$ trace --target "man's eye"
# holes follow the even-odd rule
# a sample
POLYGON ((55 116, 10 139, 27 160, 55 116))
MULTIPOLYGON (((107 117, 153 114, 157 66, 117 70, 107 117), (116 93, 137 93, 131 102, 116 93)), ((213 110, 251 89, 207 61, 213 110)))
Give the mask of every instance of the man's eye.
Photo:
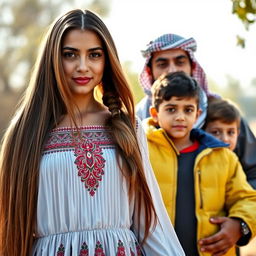
POLYGON ((162 63, 158 63, 157 66, 157 67, 161 68, 165 68, 167 65, 167 63, 163 62, 162 63))
POLYGON ((184 61, 178 61, 177 64, 178 66, 182 66, 183 65, 187 62, 184 61))

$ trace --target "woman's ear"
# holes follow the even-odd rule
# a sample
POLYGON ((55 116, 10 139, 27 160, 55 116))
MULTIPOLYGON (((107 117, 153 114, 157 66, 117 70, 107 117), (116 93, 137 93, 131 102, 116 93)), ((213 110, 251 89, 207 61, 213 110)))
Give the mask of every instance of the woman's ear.
POLYGON ((151 116, 154 121, 154 122, 158 123, 158 113, 156 108, 151 106, 149 110, 151 116))

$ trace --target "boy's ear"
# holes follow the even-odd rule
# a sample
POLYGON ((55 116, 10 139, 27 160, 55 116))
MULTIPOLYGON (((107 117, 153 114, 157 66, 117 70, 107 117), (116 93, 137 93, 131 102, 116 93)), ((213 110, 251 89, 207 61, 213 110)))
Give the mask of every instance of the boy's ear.
POLYGON ((197 120, 202 113, 202 110, 199 108, 198 108, 196 116, 196 122, 197 120))
POLYGON ((239 129, 241 128, 237 128, 237 134, 239 135, 241 130, 239 129))
POLYGON ((151 106, 149 110, 151 116, 155 122, 158 122, 158 113, 155 107, 151 106))

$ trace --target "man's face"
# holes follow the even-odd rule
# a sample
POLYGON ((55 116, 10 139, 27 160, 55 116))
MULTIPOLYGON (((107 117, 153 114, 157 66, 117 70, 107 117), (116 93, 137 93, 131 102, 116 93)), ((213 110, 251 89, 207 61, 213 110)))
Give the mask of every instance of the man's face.
POLYGON ((192 68, 190 60, 188 55, 187 52, 181 49, 169 49, 167 50, 160 51, 158 52, 154 52, 152 56, 152 75, 154 80, 155 80, 161 75, 164 73, 172 73, 178 71, 182 71, 188 74, 188 75, 192 75, 192 68))

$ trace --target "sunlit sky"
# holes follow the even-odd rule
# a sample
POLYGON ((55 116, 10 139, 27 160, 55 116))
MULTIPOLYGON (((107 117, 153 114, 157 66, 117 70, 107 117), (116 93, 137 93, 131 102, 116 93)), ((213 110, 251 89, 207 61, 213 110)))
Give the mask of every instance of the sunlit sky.
MULTIPOLYGON (((107 25, 116 43, 121 61, 131 61, 135 70, 140 72, 144 63, 143 59, 140 52, 149 41, 165 33, 175 33, 185 37, 192 37, 197 40, 198 48, 196 54, 196 58, 205 70, 208 76, 219 84, 224 86, 226 83, 226 76, 227 74, 240 81, 242 86, 249 88, 250 83, 252 79, 256 77, 256 24, 250 27, 249 31, 246 31, 240 20, 231 12, 232 8, 232 4, 231 0, 111 0, 111 10, 108 17, 103 19, 107 25), (236 46, 236 34, 246 37, 246 49, 236 46)), ((81 4, 82 0, 77 0, 77 7, 86 7, 81 4)), ((251 90, 256 88, 250 87, 251 90)))

